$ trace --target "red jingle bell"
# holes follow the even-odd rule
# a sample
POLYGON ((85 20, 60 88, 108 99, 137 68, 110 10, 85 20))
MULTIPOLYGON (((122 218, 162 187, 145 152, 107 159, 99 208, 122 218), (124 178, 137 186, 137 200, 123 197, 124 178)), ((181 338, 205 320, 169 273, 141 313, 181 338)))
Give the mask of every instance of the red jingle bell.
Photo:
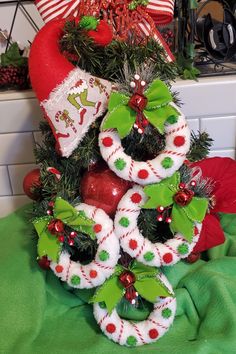
POLYGON ((174 198, 174 201, 179 205, 183 207, 183 206, 187 206, 191 201, 194 195, 194 192, 190 190, 186 189, 182 189, 176 193, 173 198, 174 198))
POLYGON ((138 294, 135 289, 134 286, 131 285, 131 286, 126 289, 125 297, 131 304, 135 304, 135 300, 137 299, 138 295, 138 294))
POLYGON ((48 230, 52 235, 56 235, 62 233, 64 230, 64 225, 62 221, 58 219, 54 219, 50 221, 48 225, 48 230))
POLYGON ((145 108, 148 102, 148 99, 144 96, 137 93, 135 93, 130 99, 128 103, 128 106, 136 112, 142 112, 145 108))
POLYGON ((134 284, 136 279, 135 280, 135 275, 130 271, 127 270, 127 271, 122 272, 120 276, 119 275, 119 280, 123 286, 127 289, 128 288, 134 284))
POLYGON ((187 262, 191 264, 192 264, 199 260, 200 258, 200 254, 201 256, 200 252, 191 252, 187 258, 185 259, 186 261, 187 262))

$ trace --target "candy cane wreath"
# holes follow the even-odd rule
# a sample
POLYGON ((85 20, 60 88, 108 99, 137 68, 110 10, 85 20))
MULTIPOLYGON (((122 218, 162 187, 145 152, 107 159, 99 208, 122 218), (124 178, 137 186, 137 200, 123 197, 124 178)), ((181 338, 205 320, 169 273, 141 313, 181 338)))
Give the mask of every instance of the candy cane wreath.
POLYGON ((156 157, 152 160, 144 161, 136 161, 134 160, 124 152, 119 135, 115 129, 104 130, 99 135, 99 141, 100 151, 103 158, 114 172, 123 179, 135 182, 141 185, 156 183, 163 179, 171 176, 174 172, 178 170, 183 163, 190 148, 190 132, 185 117, 174 103, 170 104, 181 114, 176 118, 170 116, 165 124, 165 149, 156 157))
MULTIPOLYGON (((171 297, 162 298, 158 297, 156 303, 154 303, 154 308, 147 319, 143 321, 137 322, 130 321, 121 319, 114 308, 110 316, 109 314, 102 304, 94 304, 94 316, 101 329, 107 337, 120 344, 121 345, 134 346, 138 346, 156 341, 167 332, 174 319, 176 308, 176 298, 169 296, 171 297)), ((170 293, 173 293, 172 287, 165 276, 159 272, 158 276, 161 282, 169 289, 170 293)))
POLYGON ((95 221, 94 230, 96 235, 98 246, 97 252, 94 260, 90 263, 86 265, 83 265, 79 262, 72 261, 68 252, 62 252, 57 263, 51 261, 50 267, 61 280, 66 282, 71 286, 77 288, 92 288, 101 285, 113 273, 119 257, 119 252, 120 248, 118 239, 114 233, 113 222, 104 211, 93 206, 82 203, 76 207, 77 211, 82 210, 85 212, 87 217, 95 221))
POLYGON ((132 257, 145 264, 156 267, 173 265, 183 258, 187 257, 190 254, 198 240, 202 224, 195 223, 195 235, 191 243, 187 242, 180 233, 176 233, 173 238, 168 240, 164 243, 153 243, 146 238, 144 238, 137 225, 137 221, 141 210, 142 205, 144 205, 148 198, 144 193, 143 188, 139 186, 135 186, 125 194, 118 205, 117 212, 115 218, 115 233, 119 238, 122 249, 132 257))

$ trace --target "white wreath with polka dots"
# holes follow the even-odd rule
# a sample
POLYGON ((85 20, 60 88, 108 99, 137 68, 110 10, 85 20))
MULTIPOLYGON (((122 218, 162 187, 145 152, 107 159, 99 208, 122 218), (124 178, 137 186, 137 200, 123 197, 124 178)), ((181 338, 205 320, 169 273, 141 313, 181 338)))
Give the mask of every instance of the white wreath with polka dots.
POLYGON ((111 276, 118 261, 120 248, 118 239, 114 232, 113 222, 104 211, 93 206, 82 203, 75 208, 79 211, 81 210, 85 212, 87 217, 92 219, 96 223, 94 229, 98 245, 97 253, 94 260, 90 263, 86 265, 83 265, 79 262, 72 261, 68 252, 62 252, 57 263, 51 261, 50 267, 61 280, 67 282, 71 287, 80 288, 92 288, 101 285, 105 280, 111 276))
POLYGON ((119 238, 122 249, 130 255, 130 256, 147 265, 158 267, 163 266, 172 265, 178 262, 180 259, 185 258, 191 253, 199 238, 202 224, 196 223, 195 226, 193 239, 191 243, 187 242, 180 233, 176 233, 174 237, 168 240, 164 243, 153 243, 146 238, 144 238, 138 227, 137 222, 141 210, 141 206, 144 205, 148 198, 145 194, 141 186, 135 186, 125 194, 118 205, 118 206, 115 218, 115 233, 119 238))
MULTIPOLYGON (((176 301, 175 297, 169 297, 163 298, 158 297, 153 310, 147 319, 139 322, 125 320, 121 319, 115 308, 110 316, 105 308, 100 307, 100 304, 94 304, 94 315, 97 322, 101 329, 107 337, 120 344, 121 345, 134 346, 138 346, 154 342, 156 341, 167 332, 174 319, 176 308, 176 301)), ((173 289, 165 276, 159 272, 158 277, 162 283, 166 286, 171 293, 173 293, 173 289)))
POLYGON ((182 166, 190 147, 190 132, 185 117, 174 103, 171 104, 179 113, 177 121, 172 124, 167 122, 165 124, 165 150, 152 160, 144 161, 136 161, 134 160, 124 152, 119 135, 115 129, 110 129, 100 132, 99 137, 99 141, 100 151, 103 158, 107 163, 112 171, 113 171, 120 177, 126 180, 135 182, 141 185, 145 185, 159 182, 161 180, 170 176, 182 166))

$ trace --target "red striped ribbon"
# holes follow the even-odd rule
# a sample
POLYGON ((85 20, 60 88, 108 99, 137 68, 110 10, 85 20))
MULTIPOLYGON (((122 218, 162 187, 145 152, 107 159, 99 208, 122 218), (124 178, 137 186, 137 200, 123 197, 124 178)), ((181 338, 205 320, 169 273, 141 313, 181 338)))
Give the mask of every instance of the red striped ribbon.
MULTIPOLYGON (((38 10, 42 18, 46 23, 56 18, 78 17, 79 6, 84 0, 36 0, 35 3, 38 10)), ((174 9, 174 4, 175 0, 149 0, 145 8, 143 6, 145 12, 151 19, 156 25, 162 25, 170 23, 173 19, 174 9)), ((139 24, 139 28, 143 35, 148 36, 153 36, 156 41, 163 47, 166 53, 166 59, 170 62, 174 60, 174 57, 166 43, 162 37, 158 30, 154 30, 150 25, 150 21, 147 21, 147 15, 139 24)), ((89 1, 96 6, 96 0, 89 1)))

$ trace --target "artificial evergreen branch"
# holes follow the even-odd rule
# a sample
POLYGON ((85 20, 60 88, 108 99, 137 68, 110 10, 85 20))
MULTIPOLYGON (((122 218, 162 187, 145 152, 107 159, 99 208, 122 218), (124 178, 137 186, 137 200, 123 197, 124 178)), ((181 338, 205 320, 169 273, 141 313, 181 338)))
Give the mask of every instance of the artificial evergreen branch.
POLYGON ((197 134, 193 132, 191 134, 191 143, 190 150, 187 156, 187 159, 192 162, 201 160, 205 158, 206 158, 210 151, 210 149, 213 143, 213 139, 210 138, 208 133, 204 132, 198 132, 198 134, 197 134))

